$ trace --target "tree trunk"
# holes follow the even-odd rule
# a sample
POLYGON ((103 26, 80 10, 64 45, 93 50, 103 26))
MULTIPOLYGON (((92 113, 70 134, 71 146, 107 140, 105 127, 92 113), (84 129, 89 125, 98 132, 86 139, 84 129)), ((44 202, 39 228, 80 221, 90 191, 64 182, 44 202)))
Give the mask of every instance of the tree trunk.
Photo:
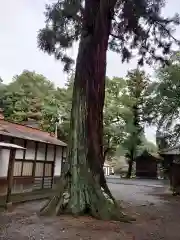
POLYGON ((106 160, 106 158, 108 154, 111 149, 110 144, 110 138, 108 135, 107 144, 104 144, 103 149, 103 166, 106 160))
POLYGON ((133 161, 131 159, 128 163, 128 171, 126 177, 126 178, 130 179, 128 178, 131 178, 133 165, 133 161))
POLYGON ((130 178, 132 174, 132 171, 134 159, 134 151, 135 151, 133 147, 130 152, 128 164, 128 170, 126 176, 126 178, 130 178))
POLYGON ((105 150, 104 148, 103 158, 103 162, 107 161, 106 160, 106 158, 110 150, 110 148, 108 146, 105 150))
POLYGON ((114 7, 108 6, 107 1, 93 0, 86 0, 82 33, 76 65, 76 70, 73 93, 73 98, 71 116, 70 134, 68 146, 68 164, 67 169, 63 174, 59 183, 57 195, 52 198, 41 211, 42 214, 49 215, 53 214, 58 215, 62 213, 67 213, 75 215, 88 214, 97 218, 106 220, 113 219, 126 221, 130 219, 122 213, 121 209, 111 194, 105 180, 103 169, 103 109, 105 90, 106 54, 108 45, 108 41, 111 25, 111 11, 114 7))

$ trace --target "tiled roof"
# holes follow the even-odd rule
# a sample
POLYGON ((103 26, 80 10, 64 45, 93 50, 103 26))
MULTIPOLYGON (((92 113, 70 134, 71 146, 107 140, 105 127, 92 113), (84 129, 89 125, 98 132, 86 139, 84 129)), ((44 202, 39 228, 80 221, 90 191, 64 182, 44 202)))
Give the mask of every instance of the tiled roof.
POLYGON ((149 152, 146 150, 144 150, 140 155, 136 157, 136 161, 138 159, 142 159, 140 158, 144 159, 142 158, 148 156, 152 157, 152 159, 157 160, 163 160, 163 158, 157 153, 153 153, 149 152))
POLYGON ((50 135, 50 133, 34 128, 23 125, 18 124, 10 122, 4 120, 0 120, 0 134, 3 135, 20 138, 34 141, 47 143, 55 145, 66 146, 67 146, 67 144, 54 137, 50 135))
POLYGON ((180 153, 180 145, 179 144, 178 145, 168 148, 164 149, 163 148, 160 152, 161 155, 179 155, 180 153))

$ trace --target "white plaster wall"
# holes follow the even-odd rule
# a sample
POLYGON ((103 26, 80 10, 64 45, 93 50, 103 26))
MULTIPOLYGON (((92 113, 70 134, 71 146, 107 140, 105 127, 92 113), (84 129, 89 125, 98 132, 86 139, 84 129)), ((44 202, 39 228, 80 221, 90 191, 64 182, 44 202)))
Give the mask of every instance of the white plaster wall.
POLYGON ((107 167, 107 174, 109 177, 110 173, 110 167, 107 167))
POLYGON ((43 143, 38 143, 37 158, 37 160, 41 160, 44 161, 45 159, 45 144, 43 143))
POLYGON ((25 159, 30 160, 34 160, 35 158, 35 142, 33 141, 27 141, 26 150, 25 159))
POLYGON ((62 147, 61 146, 57 146, 56 149, 56 153, 55 166, 54 175, 56 176, 60 176, 61 174, 61 169, 62 155, 62 147))
POLYGON ((7 177, 8 170, 9 160, 10 150, 8 149, 0 149, 0 177, 7 177))
MULTIPOLYGON (((18 149, 17 148, 15 158, 18 159, 23 159, 23 156, 24 150, 18 149)), ((24 141, 25 140, 16 138, 14 141, 14 143, 18 145, 19 146, 25 147, 24 146, 24 141)))
POLYGON ((103 167, 104 173, 107 177, 110 173, 110 167, 105 167, 107 166, 103 167))
POLYGON ((54 145, 52 145, 48 144, 47 153, 47 161, 54 161, 54 145))

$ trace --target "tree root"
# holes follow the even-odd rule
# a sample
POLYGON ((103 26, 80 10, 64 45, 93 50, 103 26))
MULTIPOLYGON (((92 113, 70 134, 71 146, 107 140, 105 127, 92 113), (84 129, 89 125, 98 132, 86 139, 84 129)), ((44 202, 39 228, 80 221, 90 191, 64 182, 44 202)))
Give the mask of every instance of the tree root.
POLYGON ((67 186, 67 180, 65 176, 66 175, 62 175, 60 179, 58 184, 57 185, 57 194, 50 199, 41 209, 40 211, 40 215, 58 215, 58 214, 60 211, 61 207, 63 207, 63 202, 65 205, 67 201, 62 201, 65 200, 67 195, 66 196, 65 190, 67 186))
POLYGON ((80 181, 75 184, 68 184, 68 179, 63 177, 63 179, 61 179, 61 183, 57 186, 57 195, 51 198, 41 210, 40 214, 48 216, 56 216, 62 214, 70 214, 74 216, 87 215, 103 220, 112 220, 126 222, 130 222, 136 219, 130 217, 123 213, 122 208, 118 202, 114 199, 106 183, 104 183, 105 189, 103 188, 95 181, 93 177, 88 178, 84 178, 80 181))

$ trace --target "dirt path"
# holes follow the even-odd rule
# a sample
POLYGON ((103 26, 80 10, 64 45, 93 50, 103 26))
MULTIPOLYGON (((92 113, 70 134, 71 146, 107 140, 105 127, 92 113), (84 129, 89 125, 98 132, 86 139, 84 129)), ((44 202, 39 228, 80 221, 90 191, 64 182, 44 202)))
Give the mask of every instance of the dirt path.
POLYGON ((54 239, 62 240, 66 239, 81 240, 79 239, 87 240, 92 239, 96 240, 115 239, 127 239, 125 233, 123 233, 122 229, 118 223, 111 223, 107 222, 97 221, 91 218, 84 217, 78 218, 74 218, 66 216, 60 217, 49 218, 43 217, 39 217, 36 213, 40 208, 44 202, 30 202, 17 207, 12 213, 1 214, 0 219, 0 239, 23 240, 27 239, 46 240, 56 240, 54 239))
POLYGON ((130 214, 136 217, 137 220, 131 224, 127 224, 114 222, 105 222, 85 217, 79 218, 74 218, 66 216, 56 217, 53 218, 39 217, 37 213, 44 202, 31 202, 20 205, 11 213, 1 213, 0 218, 0 240, 24 240, 28 239, 35 240, 66 240, 108 240, 180 240, 180 198, 167 198, 165 202, 163 196, 162 199, 161 204, 156 204, 152 202, 147 202, 143 204, 137 204, 137 202, 133 203, 133 201, 128 201, 122 203, 128 212, 130 214))

